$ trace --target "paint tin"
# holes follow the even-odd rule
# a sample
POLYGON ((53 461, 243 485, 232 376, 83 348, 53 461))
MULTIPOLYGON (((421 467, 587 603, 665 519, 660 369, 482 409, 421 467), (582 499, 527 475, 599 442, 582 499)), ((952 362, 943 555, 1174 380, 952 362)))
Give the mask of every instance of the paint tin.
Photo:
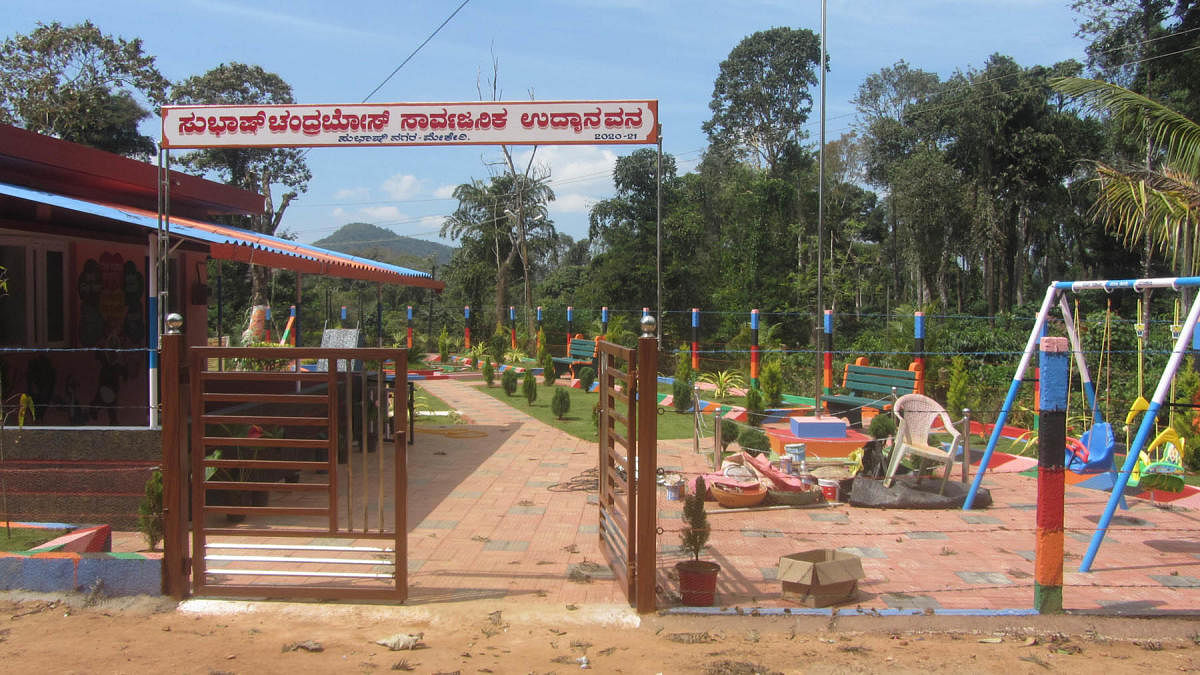
POLYGON ((827 502, 839 502, 839 492, 840 484, 838 480, 821 478, 823 479, 818 479, 818 484, 827 502))

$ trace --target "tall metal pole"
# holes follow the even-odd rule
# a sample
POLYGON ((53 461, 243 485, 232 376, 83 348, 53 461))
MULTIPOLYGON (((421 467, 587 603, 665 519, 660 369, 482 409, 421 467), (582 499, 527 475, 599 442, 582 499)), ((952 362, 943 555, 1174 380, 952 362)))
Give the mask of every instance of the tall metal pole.
POLYGON ((662 126, 658 124, 657 131, 656 200, 656 315, 658 319, 656 328, 657 332, 656 337, 660 345, 662 341, 662 310, 661 235, 662 187, 662 126))
MULTIPOLYGON (((826 127, 826 0, 821 2, 820 79, 819 171, 818 184, 818 220, 817 224, 818 238, 817 267, 817 310, 815 315, 819 321, 822 317, 824 309, 823 290, 824 209, 825 163, 826 127)), ((821 366, 818 367, 816 392, 821 390, 821 366)))

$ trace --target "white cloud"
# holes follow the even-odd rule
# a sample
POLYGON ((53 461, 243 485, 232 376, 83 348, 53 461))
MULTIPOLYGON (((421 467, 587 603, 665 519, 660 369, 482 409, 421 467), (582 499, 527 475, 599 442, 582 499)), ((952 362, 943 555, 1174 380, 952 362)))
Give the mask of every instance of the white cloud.
POLYGON ((592 205, 599 200, 595 197, 576 193, 571 193, 559 196, 553 204, 553 210, 565 213, 588 213, 592 205))
POLYGON ((377 221, 393 221, 402 219, 404 216, 397 207, 391 206, 375 206, 373 207, 366 207, 359 210, 359 213, 365 218, 377 221))
POLYGON ((453 197, 453 193, 457 186, 454 184, 447 184, 440 186, 433 191, 433 196, 438 199, 450 199, 453 197))
POLYGON ((397 174, 390 177, 383 182, 382 187, 383 191, 392 199, 397 200, 405 200, 410 199, 419 194, 421 189, 422 181, 411 174, 397 174))
POLYGON ((366 201, 370 196, 370 190, 365 187, 341 188, 334 193, 334 198, 340 201, 366 201))

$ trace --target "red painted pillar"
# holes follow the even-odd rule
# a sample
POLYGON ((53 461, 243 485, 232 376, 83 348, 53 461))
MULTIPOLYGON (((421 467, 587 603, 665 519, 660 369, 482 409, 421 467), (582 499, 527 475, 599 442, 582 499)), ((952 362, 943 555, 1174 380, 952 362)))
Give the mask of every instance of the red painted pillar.
POLYGON ((468 350, 471 348, 470 337, 470 307, 468 305, 464 307, 464 350, 468 350))
POLYGON ((751 361, 750 365, 751 385, 754 389, 759 389, 759 371, 760 363, 759 340, 759 310, 754 308, 751 312, 751 340, 750 353, 751 361))

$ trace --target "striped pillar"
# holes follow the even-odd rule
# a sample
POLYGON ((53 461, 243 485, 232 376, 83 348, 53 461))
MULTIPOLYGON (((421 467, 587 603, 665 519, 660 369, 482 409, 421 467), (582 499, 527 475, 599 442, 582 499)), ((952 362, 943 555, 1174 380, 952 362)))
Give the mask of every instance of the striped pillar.
POLYGON ((570 343, 573 336, 573 306, 567 306, 566 311, 567 333, 565 343, 566 341, 566 355, 569 355, 570 343))
POLYGON ((925 317, 924 312, 919 311, 914 313, 914 362, 916 366, 916 380, 914 389, 915 393, 921 394, 925 394, 925 373, 926 369, 925 348, 925 317))
POLYGON ((540 352, 542 348, 542 330, 543 310, 543 306, 538 306, 536 309, 537 334, 536 339, 536 352, 540 352))
POLYGON ((271 331, 272 311, 269 305, 266 307, 265 320, 265 342, 270 343, 272 340, 271 331))
POLYGON ((470 339, 470 308, 468 304, 467 306, 464 306, 464 350, 468 350, 471 348, 470 339))
POLYGON ((1200 371, 1200 331, 1193 331, 1191 345, 1193 360, 1193 367, 1200 371))
POLYGON ((833 374, 833 365, 832 361, 833 347, 833 310, 824 310, 823 317, 823 393, 830 394, 832 390, 833 374))
POLYGON ((691 326, 692 330, 691 353, 691 366, 694 371, 699 371, 700 365, 698 334, 700 318, 700 310, 697 308, 692 308, 692 317, 691 326))
POLYGON ((1035 552, 1034 607, 1039 613, 1061 613, 1063 605, 1064 503, 1065 478, 1064 474, 1069 345, 1066 337, 1044 337, 1041 341, 1040 355, 1041 377, 1038 447, 1038 475, 1035 552))
POLYGON ((407 325, 407 336, 406 343, 407 349, 411 350, 413 347, 413 337, 414 337, 412 324, 413 316, 413 308, 411 305, 407 307, 406 315, 407 325))
POLYGON ((509 306, 510 334, 510 348, 514 350, 517 348, 517 343, 515 327, 515 306, 509 306))
POLYGON ((609 314, 608 307, 604 306, 601 310, 601 333, 607 338, 609 319, 609 314))
POLYGON ((754 389, 759 389, 759 367, 760 363, 759 342, 759 310, 754 308, 751 312, 751 330, 750 363, 751 385, 754 389))
POLYGON ((347 323, 348 315, 348 311, 347 306, 343 305, 340 310, 340 319, 339 328, 345 328, 347 323))

